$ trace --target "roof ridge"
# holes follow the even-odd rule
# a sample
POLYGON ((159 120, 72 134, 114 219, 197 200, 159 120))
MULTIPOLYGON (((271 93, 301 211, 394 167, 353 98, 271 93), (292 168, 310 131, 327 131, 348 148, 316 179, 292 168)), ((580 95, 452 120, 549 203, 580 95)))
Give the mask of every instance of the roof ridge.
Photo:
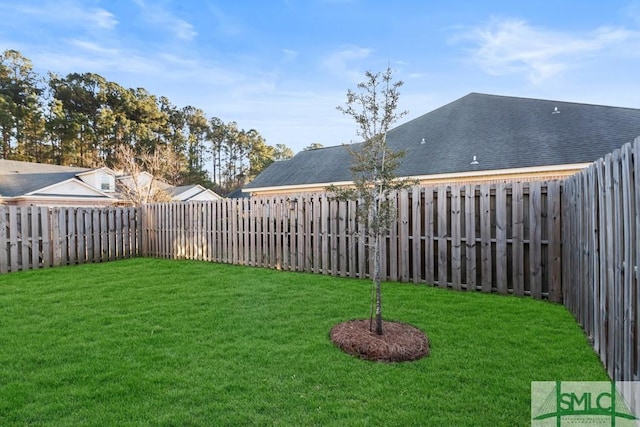
POLYGON ((0 162, 12 163, 20 165, 31 168, 41 166, 47 168, 53 168, 58 169, 65 172, 81 172, 94 170, 100 168, 91 168, 74 166, 60 165, 48 163, 31 162, 19 160, 7 159, 0 159, 0 162))
POLYGON ((636 108, 593 103, 573 101, 565 101, 554 99, 549 99, 533 97, 528 97, 509 95, 490 94, 486 93, 476 92, 472 92, 467 95, 452 102, 460 100, 470 95, 478 95, 490 97, 507 98, 514 99, 535 101, 550 102, 565 104, 570 104, 586 106, 600 107, 620 109, 626 109, 636 111, 640 110, 640 108, 636 108))

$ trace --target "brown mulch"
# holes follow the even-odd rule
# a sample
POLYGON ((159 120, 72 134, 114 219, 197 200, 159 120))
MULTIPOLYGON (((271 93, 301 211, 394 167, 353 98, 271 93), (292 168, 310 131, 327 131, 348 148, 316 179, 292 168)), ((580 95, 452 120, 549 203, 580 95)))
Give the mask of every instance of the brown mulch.
POLYGON ((383 335, 376 335, 375 330, 375 321, 373 325, 373 331, 370 331, 370 319, 352 320, 335 325, 331 330, 330 335, 331 341, 344 351, 359 358, 382 362, 396 362, 417 360, 429 354, 429 345, 428 338, 425 333, 413 326, 399 322, 383 321, 383 335))

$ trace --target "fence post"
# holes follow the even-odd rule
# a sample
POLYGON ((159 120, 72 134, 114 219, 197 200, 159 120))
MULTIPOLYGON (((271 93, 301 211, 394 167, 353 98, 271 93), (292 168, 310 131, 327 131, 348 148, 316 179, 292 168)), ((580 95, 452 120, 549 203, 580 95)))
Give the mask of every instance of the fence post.
POLYGON ((10 224, 7 218, 8 214, 8 210, 5 206, 0 206, 0 273, 7 273, 9 270, 9 253, 7 237, 7 230, 9 230, 10 224))
POLYGON ((549 271, 548 275, 549 285, 549 299, 554 302, 560 302, 562 298, 562 258, 561 260, 562 250, 561 245, 562 239, 561 232, 562 228, 561 215, 561 203, 560 199, 561 193, 560 181, 547 182, 547 195, 548 229, 547 233, 548 239, 548 249, 549 271))

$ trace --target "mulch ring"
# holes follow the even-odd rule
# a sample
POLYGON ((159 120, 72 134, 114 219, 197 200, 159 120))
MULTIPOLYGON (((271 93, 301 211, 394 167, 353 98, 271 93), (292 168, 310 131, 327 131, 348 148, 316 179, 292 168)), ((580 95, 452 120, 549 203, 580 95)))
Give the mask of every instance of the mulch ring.
POLYGON ((382 362, 396 362, 417 360, 429 354, 429 345, 428 338, 425 333, 413 326, 399 322, 383 321, 383 335, 376 335, 375 330, 375 321, 373 325, 373 331, 370 330, 370 319, 358 319, 348 321, 335 325, 330 332, 330 338, 334 344, 347 353, 363 359, 382 362))

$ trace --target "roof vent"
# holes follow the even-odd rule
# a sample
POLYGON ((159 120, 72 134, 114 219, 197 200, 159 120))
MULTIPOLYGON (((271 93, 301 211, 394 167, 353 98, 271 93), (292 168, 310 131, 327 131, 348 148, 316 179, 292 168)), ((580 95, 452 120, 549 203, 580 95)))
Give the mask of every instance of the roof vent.
POLYGON ((477 165, 480 163, 477 160, 477 158, 474 154, 472 161, 469 163, 472 165, 477 165))
POLYGON ((421 141, 421 143, 423 146, 426 142, 424 136, 421 141))
POLYGON ((553 114, 559 114, 560 112, 558 108, 559 107, 554 107, 554 109, 552 113, 553 114))

